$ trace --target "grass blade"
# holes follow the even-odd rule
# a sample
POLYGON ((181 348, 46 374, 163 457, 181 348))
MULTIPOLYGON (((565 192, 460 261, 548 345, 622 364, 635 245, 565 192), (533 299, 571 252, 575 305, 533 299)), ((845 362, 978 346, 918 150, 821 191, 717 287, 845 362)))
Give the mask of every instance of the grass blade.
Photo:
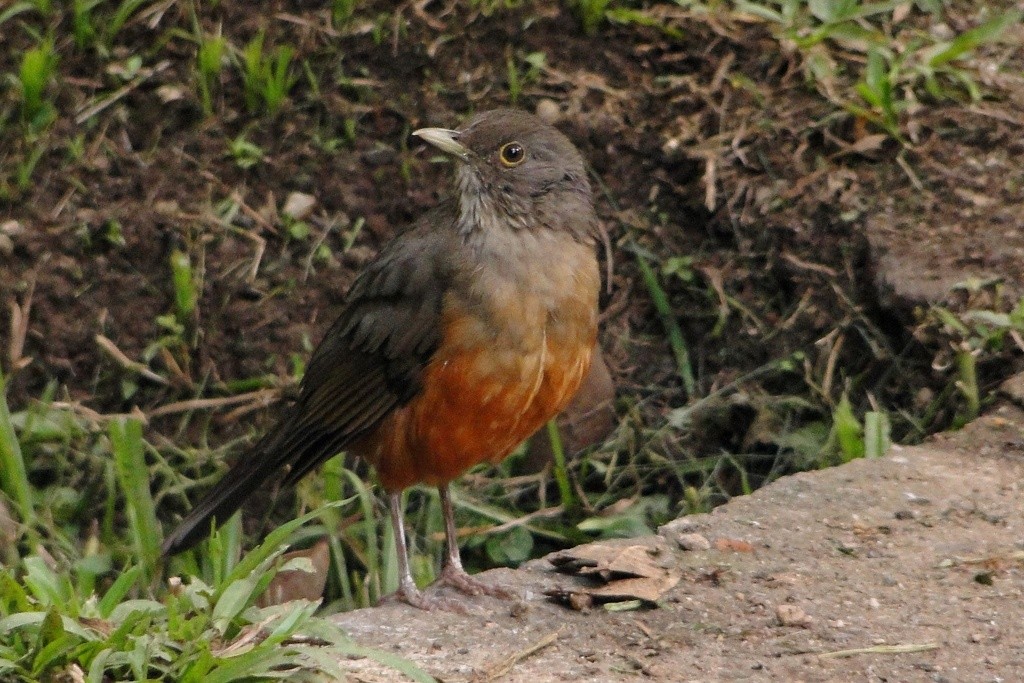
POLYGON ((550 419, 547 424, 547 430, 553 456, 553 471, 559 490, 561 504, 566 511, 575 508, 577 503, 570 484, 566 467, 565 451, 556 419, 550 419))
POLYGON ((21 449, 12 421, 6 398, 6 386, 4 374, 0 370, 0 488, 14 503, 21 521, 29 526, 34 519, 31 490, 21 449))
POLYGON ((674 315, 667 295, 660 283, 656 273, 644 257, 638 251, 634 251, 637 263, 645 284, 651 296, 652 301, 666 331, 672 351, 676 361, 678 371, 683 383, 687 395, 690 399, 696 395, 696 384, 693 373, 687 345, 680 326, 674 315))
POLYGON ((864 431, 865 453, 866 457, 871 458, 881 457, 885 455, 891 445, 890 438, 890 424, 886 414, 879 411, 870 411, 865 414, 864 423, 864 431))
POLYGON ((159 544, 162 534, 155 513, 155 505, 150 491, 148 471, 145 460, 141 421, 133 418, 120 418, 111 422, 109 430, 118 482, 126 500, 128 515, 134 543, 147 576, 151 578, 160 554, 159 544))

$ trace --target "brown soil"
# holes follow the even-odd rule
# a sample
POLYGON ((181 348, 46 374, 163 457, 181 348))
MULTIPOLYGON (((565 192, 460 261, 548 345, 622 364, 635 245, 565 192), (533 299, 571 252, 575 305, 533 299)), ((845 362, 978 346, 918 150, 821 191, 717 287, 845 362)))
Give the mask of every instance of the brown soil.
MULTIPOLYGON (((491 598, 467 600, 470 615, 420 611, 397 603, 340 615, 337 619, 359 643, 405 656, 442 681, 456 682, 619 681, 930 681, 1017 681, 1024 670, 1024 512, 1020 483, 1024 478, 1024 412, 1007 404, 957 434, 932 440, 924 445, 899 449, 879 460, 860 460, 833 469, 789 476, 707 514, 683 518, 663 528, 658 537, 610 542, 604 545, 643 546, 655 552, 659 564, 681 574, 681 581, 661 598, 658 608, 612 613, 600 607, 581 612, 554 604, 542 595, 553 588, 581 590, 583 581, 555 573, 550 563, 541 559, 520 570, 492 570, 483 577, 515 589, 523 598, 511 604, 491 598), (713 548, 683 552, 674 541, 680 533, 701 534, 713 548)), ((352 681, 380 683, 405 679, 367 660, 351 661, 352 681)))
MULTIPOLYGON (((129 22, 111 64, 88 52, 67 50, 57 91, 58 118, 28 191, 0 203, 3 308, 18 304, 30 314, 24 344, 11 317, 0 318, 0 337, 14 337, 10 399, 20 406, 55 381, 64 397, 105 414, 140 408, 160 434, 176 428, 178 413, 159 419, 157 408, 181 399, 238 393, 227 384, 290 385, 294 353, 302 357, 329 322, 354 272, 392 233, 440 195, 448 172, 410 144, 408 132, 419 125, 453 125, 470 110, 508 104, 506 60, 526 70, 525 55, 542 51, 546 65, 524 81, 521 107, 553 99, 560 124, 593 164, 603 218, 613 239, 614 275, 606 296, 603 345, 620 395, 641 396, 643 421, 657 425, 667 409, 686 403, 662 331, 633 265, 634 251, 691 257, 692 282, 668 276, 664 282, 689 342, 700 395, 764 363, 799 350, 817 373, 830 361, 890 407, 911 407, 916 389, 948 385, 949 376, 928 371, 935 348, 916 344, 892 316, 909 323, 922 296, 941 300, 953 280, 992 276, 1022 282, 1021 233, 1021 83, 1010 67, 1023 61, 1020 51, 994 46, 978 58, 995 99, 964 110, 959 104, 920 104, 905 115, 916 142, 909 151, 872 137, 850 117, 824 118, 831 108, 804 84, 796 55, 782 51, 765 23, 732 21, 662 5, 653 13, 682 36, 671 38, 653 27, 605 25, 597 39, 582 34, 573 16, 552 3, 531 3, 487 14, 456 5, 408 3, 375 36, 371 6, 341 36, 328 29, 324 15, 276 1, 256 16, 248 4, 225 1, 199 18, 240 47, 265 26, 269 42, 292 44, 321 78, 319 99, 301 79, 284 111, 273 120, 247 113, 237 72, 226 68, 215 102, 217 116, 203 119, 194 90, 194 44, 171 38, 159 54, 177 58, 145 67, 114 102, 104 98, 125 84, 116 67, 175 28, 191 31, 191 17, 179 6, 129 22), (189 254, 200 281, 199 307, 180 344, 170 342, 158 318, 174 309, 169 260, 174 249, 189 254), (300 190, 317 199, 308 239, 291 237, 279 214, 286 196, 300 190), (241 137, 263 149, 259 163, 245 171, 227 154, 228 142, 241 137), (154 383, 97 345, 96 334, 170 381, 154 383), (438 40, 453 26, 463 27, 457 40, 438 40), (79 136, 82 151, 74 155, 63 145, 79 136), (365 220, 349 249, 346 231, 365 220), (923 292, 908 285, 920 281, 937 284, 923 292), (845 343, 823 343, 838 329, 845 343)), ((685 447, 708 453, 740 449, 753 416, 738 430, 727 418, 732 438, 690 440, 685 447)), ((896 424, 897 436, 918 436, 951 423, 951 411, 940 411, 918 427, 896 424)), ((807 391, 800 377, 751 384, 774 396, 807 391)), ((15 163, 30 151, 12 129, 5 159, 15 163)), ((240 429, 225 408, 214 422, 222 440, 240 429)), ((958 29, 976 20, 968 3, 949 12, 958 29)), ((11 30, 4 38, 14 49, 30 44, 26 35, 11 30)), ((0 53, 0 69, 14 71, 16 49, 0 53)), ((260 393, 248 408, 262 407, 268 398, 260 393)))

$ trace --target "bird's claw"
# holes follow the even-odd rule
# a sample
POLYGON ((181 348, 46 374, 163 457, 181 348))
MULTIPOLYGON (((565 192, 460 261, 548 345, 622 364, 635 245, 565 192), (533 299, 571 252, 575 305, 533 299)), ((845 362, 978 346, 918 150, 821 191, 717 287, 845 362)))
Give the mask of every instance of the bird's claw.
POLYGON ((464 569, 447 564, 442 570, 441 574, 433 585, 440 587, 447 586, 467 595, 473 596, 486 595, 505 600, 513 600, 519 597, 507 588, 497 585, 490 584, 475 578, 467 573, 464 569))

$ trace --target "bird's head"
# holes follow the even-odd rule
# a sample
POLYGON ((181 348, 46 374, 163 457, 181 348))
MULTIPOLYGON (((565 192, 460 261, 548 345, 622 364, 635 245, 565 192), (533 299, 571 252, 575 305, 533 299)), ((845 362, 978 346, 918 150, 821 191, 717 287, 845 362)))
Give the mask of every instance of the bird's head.
POLYGON ((591 191, 582 157, 572 143, 558 130, 527 112, 509 109, 497 109, 478 114, 458 129, 424 128, 412 133, 457 159, 456 185, 460 206, 460 231, 487 230, 495 219, 512 229, 564 228, 563 223, 589 225, 589 215, 579 215, 580 207, 592 207, 591 191))

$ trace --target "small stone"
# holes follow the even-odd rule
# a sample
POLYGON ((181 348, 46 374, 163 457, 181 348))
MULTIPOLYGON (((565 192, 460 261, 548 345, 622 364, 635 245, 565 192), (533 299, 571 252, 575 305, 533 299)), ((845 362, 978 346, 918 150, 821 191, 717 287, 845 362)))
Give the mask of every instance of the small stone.
POLYGON ((1004 381, 999 388, 1002 393, 1012 400, 1019 402, 1024 402, 1024 373, 1019 373, 1004 381))
POLYGON ((383 143, 379 143, 362 154, 362 158, 365 163, 374 168, 397 162, 398 154, 394 148, 383 143))
POLYGON ((905 509, 896 511, 894 515, 897 520, 912 520, 916 518, 917 515, 914 511, 905 509))
POLYGON ((808 628, 811 624, 813 620, 803 609, 795 605, 787 604, 782 604, 777 606, 776 611, 776 616, 780 624, 784 626, 790 626, 804 628, 808 628))
POLYGON ((543 98, 537 103, 535 112, 538 117, 546 123, 553 125, 561 119, 561 111, 559 105, 553 99, 547 98, 543 98))
POLYGON ((156 90, 156 95, 163 104, 167 104, 185 99, 186 95, 184 88, 177 85, 169 84, 159 86, 156 90))
POLYGON ((11 236, 16 236, 24 232, 24 226, 19 221, 11 219, 0 223, 0 234, 11 236))
POLYGON ((699 526, 689 517, 681 517, 662 525, 658 529, 658 533, 664 537, 670 537, 674 534, 678 534, 695 532, 699 526))
POLYGON ((676 536, 675 539, 680 548, 686 551, 705 551, 711 549, 711 542, 704 536, 697 533, 681 533, 676 536))
POLYGON ((587 611, 593 607, 593 599, 591 595, 584 593, 571 593, 568 600, 570 608, 576 611, 587 611))
POLYGON ((173 200, 161 200, 155 202, 153 205, 154 211, 160 214, 172 216, 180 213, 180 207, 177 201, 173 200))
POLYGON ((0 255, 5 256, 10 256, 14 250, 14 241, 6 234, 0 233, 0 255))
POLYGON ((317 202, 316 198, 311 195, 299 192, 292 192, 287 197, 281 212, 286 216, 295 220, 303 220, 310 215, 317 202))

